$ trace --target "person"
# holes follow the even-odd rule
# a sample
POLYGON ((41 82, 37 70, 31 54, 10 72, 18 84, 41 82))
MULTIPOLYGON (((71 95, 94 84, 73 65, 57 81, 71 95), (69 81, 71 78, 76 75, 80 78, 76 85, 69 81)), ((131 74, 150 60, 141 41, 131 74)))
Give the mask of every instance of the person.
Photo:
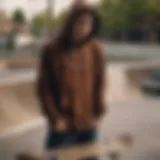
POLYGON ((100 27, 99 17, 94 7, 84 6, 76 9, 70 14, 64 27, 57 38, 56 38, 44 47, 41 58, 38 80, 38 96, 43 110, 48 120, 49 131, 48 131, 46 143, 46 149, 52 149, 62 147, 67 147, 73 145, 91 143, 95 142, 97 140, 98 128, 100 121, 106 110, 104 102, 105 76, 105 63, 103 47, 96 37, 100 27))

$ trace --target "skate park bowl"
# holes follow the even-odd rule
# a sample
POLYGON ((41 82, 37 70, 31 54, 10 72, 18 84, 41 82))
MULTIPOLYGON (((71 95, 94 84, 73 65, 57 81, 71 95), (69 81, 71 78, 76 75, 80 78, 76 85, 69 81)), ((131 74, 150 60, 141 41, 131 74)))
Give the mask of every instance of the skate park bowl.
MULTIPOLYGON (((0 63, 0 127, 0 132, 5 130, 11 127, 17 126, 33 120, 39 117, 41 117, 41 115, 38 103, 36 96, 35 89, 36 83, 35 85, 36 73, 37 63, 37 59, 32 58, 27 58, 23 59, 17 59, 1 60, 0 63)), ((154 63, 148 62, 140 62, 126 65, 126 67, 125 72, 128 83, 133 85, 133 84, 138 86, 141 80, 147 76, 154 68, 160 67, 160 63, 159 61, 155 62, 154 60, 154 63)))
MULTIPOLYGON (((36 58, 35 61, 29 61, 25 64, 25 60, 14 60, 14 66, 12 62, 8 63, 5 59, 1 64, 0 75, 0 134, 1 139, 0 144, 0 157, 7 156, 10 150, 17 153, 39 152, 43 146, 42 141, 45 134, 45 127, 44 123, 37 124, 37 122, 33 125, 32 129, 25 130, 21 133, 17 133, 11 136, 1 136, 10 131, 18 126, 26 126, 26 123, 31 123, 32 125, 36 119, 42 118, 35 92, 35 88, 36 70, 37 62, 36 58)), ((102 138, 104 134, 108 138, 112 137, 124 132, 134 133, 135 138, 137 143, 134 143, 142 148, 137 148, 133 151, 133 155, 139 153, 138 151, 141 150, 144 154, 148 155, 148 150, 153 148, 153 146, 159 148, 159 134, 157 134, 157 130, 159 128, 159 101, 143 101, 145 100, 134 101, 132 100, 127 102, 125 101, 120 101, 109 103, 110 110, 108 115, 104 118, 104 122, 101 127, 101 132, 102 138), (148 125, 153 127, 149 129, 148 125), (154 131, 152 133, 151 129, 154 131)), ((145 65, 143 62, 144 68, 140 65, 143 65, 139 63, 128 64, 125 69, 126 73, 129 83, 133 82, 131 77, 129 81, 129 75, 133 76, 133 70, 136 75, 141 75, 140 70, 146 69, 146 75, 155 67, 159 67, 159 63, 151 65, 147 65, 147 61, 145 65)), ((118 89, 116 87, 116 95, 118 89)), ((135 159, 134 155, 132 159, 135 159)), ((1 160, 6 158, 0 158, 1 160)), ((111 69, 113 73, 113 69, 111 68, 111 69)), ((145 160, 147 159, 145 156, 145 160)))
POLYGON ((0 133, 16 126, 24 124, 29 121, 36 119, 40 116, 40 112, 39 110, 35 92, 35 83, 36 73, 35 69, 34 69, 37 64, 35 59, 29 60, 31 59, 26 59, 28 60, 9 60, 5 61, 5 60, 1 61, 0 66, 0 133))

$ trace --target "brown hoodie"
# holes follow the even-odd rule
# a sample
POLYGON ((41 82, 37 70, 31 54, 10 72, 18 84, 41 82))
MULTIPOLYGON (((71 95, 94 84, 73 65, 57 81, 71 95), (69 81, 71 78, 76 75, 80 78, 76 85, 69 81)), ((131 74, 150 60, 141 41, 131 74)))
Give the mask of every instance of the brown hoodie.
POLYGON ((80 130, 87 129, 93 127, 93 122, 102 116, 105 110, 104 102, 103 98, 104 82, 104 69, 105 65, 104 59, 103 50, 99 42, 94 38, 98 24, 97 23, 97 18, 93 9, 89 8, 83 8, 76 10, 72 14, 68 19, 68 22, 59 37, 53 42, 45 47, 41 58, 39 75, 38 84, 38 95, 41 105, 47 116, 52 126, 54 126, 59 118, 64 118, 66 121, 69 130, 80 130), (93 15, 95 19, 95 23, 93 28, 93 32, 82 42, 76 45, 71 39, 72 39, 70 35, 72 27, 77 17, 82 15, 84 13, 89 13, 93 15))

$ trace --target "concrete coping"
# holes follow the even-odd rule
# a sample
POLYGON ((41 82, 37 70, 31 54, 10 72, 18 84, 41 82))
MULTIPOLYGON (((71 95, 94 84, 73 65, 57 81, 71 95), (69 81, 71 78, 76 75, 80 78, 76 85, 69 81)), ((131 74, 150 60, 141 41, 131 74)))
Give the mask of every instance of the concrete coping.
POLYGON ((9 75, 5 77, 2 77, 0 80, 0 87, 10 86, 19 84, 19 83, 34 82, 36 78, 36 73, 34 72, 30 72, 32 73, 23 74, 9 75))

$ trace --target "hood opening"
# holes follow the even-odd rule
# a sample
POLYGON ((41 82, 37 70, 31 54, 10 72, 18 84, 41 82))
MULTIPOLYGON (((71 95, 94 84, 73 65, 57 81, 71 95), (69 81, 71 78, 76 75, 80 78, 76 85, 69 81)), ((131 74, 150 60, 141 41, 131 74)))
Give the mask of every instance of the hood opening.
POLYGON ((78 42, 78 46, 81 45, 82 45, 86 42, 90 40, 90 39, 94 37, 98 34, 100 27, 100 21, 99 16, 95 9, 90 7, 85 7, 81 8, 73 9, 70 13, 66 21, 66 23, 59 36, 58 37, 58 41, 61 47, 61 49, 66 50, 70 50, 76 47, 78 47, 73 39, 71 32, 72 34, 73 27, 77 19, 85 14, 88 14, 92 16, 93 18, 93 24, 91 33, 82 41, 79 44, 78 42))

